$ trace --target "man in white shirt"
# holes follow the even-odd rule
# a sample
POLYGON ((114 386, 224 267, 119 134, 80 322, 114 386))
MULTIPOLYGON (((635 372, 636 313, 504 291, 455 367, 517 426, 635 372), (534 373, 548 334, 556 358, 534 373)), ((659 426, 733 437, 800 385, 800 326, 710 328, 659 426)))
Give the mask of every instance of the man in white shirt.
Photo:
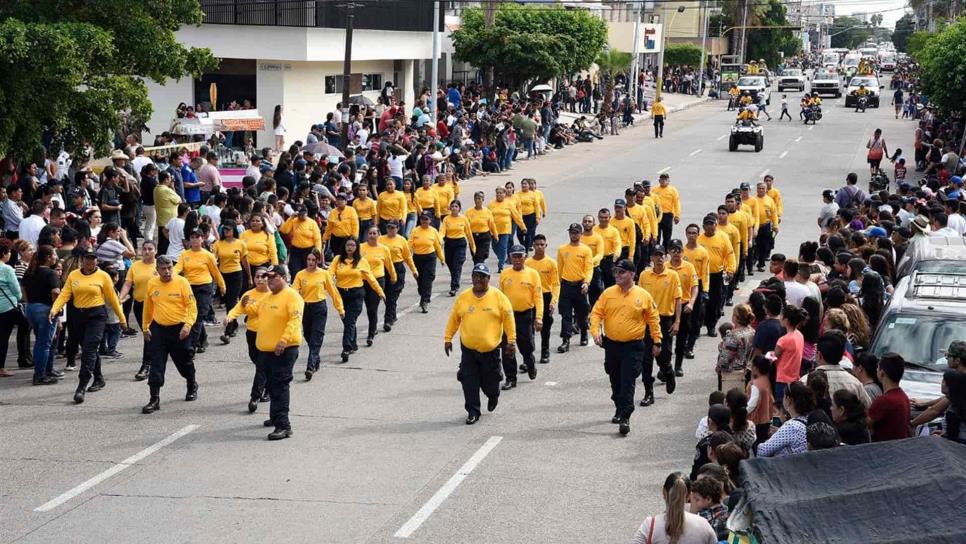
POLYGON ((20 225, 23 220, 23 214, 26 207, 22 201, 22 197, 23 193, 21 188, 15 185, 11 185, 7 190, 6 198, 3 202, 3 211, 4 227, 8 238, 13 239, 19 238, 19 233, 20 225))
POLYGON ((965 207, 963 203, 958 200, 946 200, 945 205, 947 215, 947 226, 951 229, 957 232, 960 237, 966 234, 966 220, 960 212, 965 207))
POLYGON ((140 177, 142 168, 148 164, 153 164, 153 160, 147 156, 143 146, 138 146, 135 151, 135 158, 131 161, 131 165, 136 175, 140 177))
POLYGON ((933 237, 950 237, 961 236, 956 231, 948 226, 948 216, 943 212, 936 212, 932 214, 930 224, 932 231, 929 235, 933 237))
POLYGON ((260 166, 262 159, 259 155, 253 155, 250 159, 250 163, 246 171, 245 176, 249 176, 257 181, 261 178, 260 166))
POLYGON ((899 221, 901 227, 909 227, 911 222, 916 218, 916 197, 909 197, 904 197, 902 203, 902 207, 897 214, 897 218, 899 221))
POLYGON ((36 249, 40 233, 47 223, 44 218, 44 214, 46 207, 42 200, 36 200, 31 206, 31 215, 21 221, 19 228, 19 238, 27 241, 36 249))
POLYGON ((823 205, 820 211, 818 219, 818 224, 823 232, 827 232, 831 222, 835 220, 840 206, 835 201, 835 191, 831 189, 825 189, 822 193, 823 205))
POLYGON ((186 204, 182 203, 178 208, 179 215, 171 220, 165 225, 165 229, 169 243, 167 250, 164 254, 176 261, 180 258, 180 255, 184 249, 185 234, 184 229, 185 225, 185 221, 189 208, 186 204))
POLYGON ((396 154, 392 152, 389 157, 388 162, 390 177, 396 181, 397 189, 402 189, 404 163, 409 154, 396 154))
POLYGON ((785 279, 784 283, 786 294, 785 298, 788 305, 793 305, 800 308, 804 299, 812 294, 808 287, 796 281, 799 270, 799 263, 793 259, 786 259, 783 265, 783 274, 785 279))

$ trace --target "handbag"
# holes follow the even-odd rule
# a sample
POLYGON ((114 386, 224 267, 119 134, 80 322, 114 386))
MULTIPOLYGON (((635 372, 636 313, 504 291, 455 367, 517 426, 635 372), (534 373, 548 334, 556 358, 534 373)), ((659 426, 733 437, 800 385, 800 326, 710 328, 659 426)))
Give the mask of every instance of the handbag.
POLYGON ((4 297, 12 304, 13 308, 17 310, 21 317, 26 318, 26 314, 24 306, 22 302, 16 301, 10 296, 7 293, 1 286, 0 288, 0 292, 2 292, 4 297))

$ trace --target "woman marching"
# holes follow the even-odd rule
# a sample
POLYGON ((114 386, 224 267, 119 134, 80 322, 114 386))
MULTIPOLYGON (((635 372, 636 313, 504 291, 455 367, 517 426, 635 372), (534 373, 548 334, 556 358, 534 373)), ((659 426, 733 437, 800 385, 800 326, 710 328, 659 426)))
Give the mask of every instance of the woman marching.
POLYGON ((443 219, 441 231, 443 237, 445 260, 451 276, 449 296, 455 296, 459 287, 462 270, 466 258, 467 242, 472 253, 476 253, 476 246, 469 219, 461 214, 461 201, 453 199, 449 206, 450 213, 443 219))
POLYGON ((204 322, 204 317, 210 314, 212 307, 213 283, 217 282, 220 292, 224 296, 226 292, 225 282, 216 264, 214 255, 203 248, 204 235, 201 230, 195 229, 190 232, 190 247, 181 254, 174 270, 175 274, 183 274, 191 285, 196 300, 198 316, 192 328, 191 335, 191 345, 195 353, 204 353, 208 345, 204 322))
POLYGON ((76 404, 84 403, 86 393, 100 390, 106 385, 101 372, 100 357, 97 352, 105 330, 107 318, 107 310, 105 303, 110 304, 112 309, 119 317, 121 328, 126 327, 126 321, 110 275, 97 267, 97 258, 95 252, 89 249, 82 254, 81 268, 73 271, 69 274, 63 288, 51 308, 48 320, 51 324, 63 308, 69 301, 73 303, 73 310, 68 319, 74 321, 75 330, 80 331, 81 354, 81 367, 78 377, 78 385, 73 398, 76 404), (88 384, 93 377, 93 382, 88 389, 88 384))
POLYGON ((247 258, 251 269, 273 266, 279 264, 276 242, 274 234, 267 231, 264 216, 253 212, 248 221, 247 229, 241 233, 240 240, 245 243, 248 254, 247 258))
POLYGON ((517 204, 524 223, 526 227, 522 234, 521 244, 524 245, 528 253, 532 251, 533 245, 533 240, 541 215, 541 203, 540 196, 535 192, 531 190, 531 180, 526 178, 521 181, 521 191, 515 195, 517 204))
POLYGON ((466 217, 469 219, 472 236, 476 249, 472 254, 472 258, 474 265, 484 262, 488 259, 491 245, 498 236, 494 219, 492 212, 488 208, 484 207, 485 195, 481 190, 474 194, 474 207, 466 211, 466 217))
MULTIPOLYGON (((225 307, 230 308, 234 307, 245 287, 253 284, 249 262, 247 245, 236 237, 236 224, 232 221, 226 221, 220 227, 222 237, 213 244, 212 250, 218 262, 218 268, 224 279, 225 285, 225 307)), ((223 344, 228 344, 235 335, 238 326, 236 321, 226 326, 224 333, 220 338, 223 344)))
MULTIPOLYGON (((265 369, 259 362, 259 357, 256 345, 256 339, 258 324, 258 314, 251 314, 246 319, 246 338, 250 360, 255 366, 255 370, 248 408, 249 412, 255 412, 259 402, 265 402, 269 400, 266 388, 266 380, 265 369)), ((238 319, 241 315, 246 314, 245 305, 257 305, 260 300, 271 293, 268 284, 266 268, 257 268, 254 273, 254 288, 247 291, 237 303, 228 313, 223 321, 225 327, 238 319)))
POLYGON ((341 354, 342 362, 347 362, 350 354, 358 351, 356 322, 361 313, 365 295, 363 283, 367 283, 377 294, 379 298, 384 300, 385 296, 379 284, 374 277, 367 261, 360 256, 358 244, 355 239, 349 238, 345 243, 338 254, 330 264, 329 269, 334 278, 345 307, 343 318, 343 350, 341 354))
MULTIPOLYGON (((367 242, 361 246, 360 251, 363 258, 368 262, 373 276, 383 290, 385 292, 398 281, 396 271, 393 265, 391 252, 388 247, 379 243, 379 232, 378 227, 371 227, 367 233, 367 242), (387 284, 386 275, 389 279, 387 284)), ((368 332, 366 342, 367 347, 372 346, 374 337, 377 333, 378 321, 378 313, 380 298, 386 299, 385 295, 381 297, 368 283, 365 287, 365 304, 368 321, 368 332)))
POLYGON ((387 234, 379 237, 378 242, 389 249, 397 280, 386 287, 386 299, 383 331, 389 332, 397 319, 397 307, 398 299, 405 285, 406 267, 408 266, 414 277, 418 280, 418 274, 408 242, 403 236, 399 235, 400 223, 391 220, 386 224, 387 234))
MULTIPOLYGON (((143 241, 141 249, 143 258, 133 262, 131 267, 127 271, 124 283, 120 293, 120 300, 122 304, 133 296, 133 310, 139 327, 143 327, 142 321, 145 298, 147 294, 147 284, 152 278, 157 276, 156 261, 157 248, 153 241, 143 241)), ((150 368, 150 362, 148 356, 148 342, 144 341, 143 345, 141 366, 135 376, 135 380, 140 381, 147 379, 150 368)))
POLYGON ((428 313, 428 307, 432 294, 432 285, 435 279, 436 271, 436 256, 440 263, 445 263, 439 232, 431 225, 432 215, 424 211, 419 218, 419 226, 414 228, 409 238, 409 244, 418 273, 417 286, 420 299, 420 309, 422 313, 428 313))
POLYGON ((516 206, 507 196, 507 190, 502 187, 496 187, 496 200, 489 203, 488 208, 493 216, 497 234, 493 239, 493 248, 498 260, 498 272, 502 271, 507 261, 508 251, 512 237, 513 225, 520 229, 527 229, 516 206))
POLYGON ((307 381, 311 380, 314 373, 320 369, 320 357, 319 352, 323 342, 327 316, 326 292, 332 298, 334 307, 343 318, 345 314, 342 298, 336 289, 331 276, 328 271, 320 267, 323 261, 321 252, 313 248, 306 258, 306 268, 300 271, 294 278, 292 285, 305 302, 305 306, 302 323, 303 335, 308 345, 309 351, 305 377, 307 381))
POLYGON ((417 221, 417 215, 422 212, 416 198, 415 187, 414 181, 408 177, 402 181, 402 192, 406 195, 407 213, 404 223, 400 223, 401 232, 402 236, 408 238, 409 234, 415 226, 417 221))

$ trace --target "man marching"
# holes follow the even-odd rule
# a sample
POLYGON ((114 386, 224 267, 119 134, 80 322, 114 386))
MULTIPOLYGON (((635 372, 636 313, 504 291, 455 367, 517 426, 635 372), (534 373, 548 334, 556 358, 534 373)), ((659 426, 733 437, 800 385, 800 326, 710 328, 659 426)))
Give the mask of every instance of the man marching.
MULTIPOLYGON (((682 293, 680 275, 666 266, 663 246, 655 246, 650 256, 652 267, 640 274, 638 285, 646 290, 654 299, 658 313, 662 339, 660 355, 657 359, 659 369, 658 376, 665 384, 667 393, 672 394, 676 387, 675 374, 670 365, 674 339, 680 329, 682 293)), ((645 386, 645 395, 640 404, 643 408, 654 403, 653 388, 654 379, 653 374, 654 357, 648 354, 648 348, 654 347, 646 341, 642 372, 642 379, 645 386)))
MULTIPOLYGON (((534 353, 535 347, 535 331, 541 331, 544 311, 541 280, 539 272, 532 268, 525 266, 526 248, 518 244, 510 247, 511 268, 504 269, 499 275, 499 289, 509 298, 513 310, 518 346, 530 379, 535 380, 537 373, 534 353)), ((516 360, 512 354, 505 354, 503 358, 503 368, 506 381, 502 387, 503 391, 515 388, 517 383, 516 360)))

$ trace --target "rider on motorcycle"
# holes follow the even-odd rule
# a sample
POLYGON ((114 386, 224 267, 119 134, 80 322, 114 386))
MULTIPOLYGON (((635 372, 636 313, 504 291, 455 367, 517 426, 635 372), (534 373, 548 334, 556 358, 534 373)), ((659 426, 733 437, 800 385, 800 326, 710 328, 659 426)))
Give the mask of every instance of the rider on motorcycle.
POLYGON ((757 124, 757 107, 752 104, 745 108, 742 108, 736 118, 736 123, 740 123, 747 120, 753 124, 757 124))
POLYGON ((855 112, 859 112, 860 108, 864 113, 867 101, 867 96, 869 93, 864 84, 860 84, 859 88, 851 93, 857 97, 856 103, 855 112))
POLYGON ((739 106, 746 107, 753 103, 753 99, 749 91, 745 90, 746 91, 742 91, 742 94, 739 100, 739 106))

